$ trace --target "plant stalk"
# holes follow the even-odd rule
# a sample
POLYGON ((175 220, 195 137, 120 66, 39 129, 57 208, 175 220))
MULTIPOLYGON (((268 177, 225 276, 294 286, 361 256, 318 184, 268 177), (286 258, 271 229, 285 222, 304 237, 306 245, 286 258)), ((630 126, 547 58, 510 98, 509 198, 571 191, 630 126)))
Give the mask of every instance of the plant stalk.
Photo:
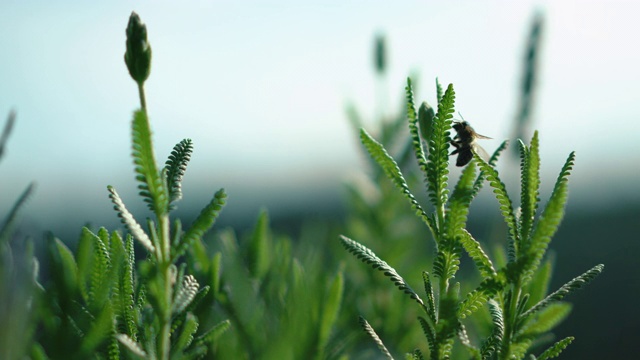
POLYGON ((141 107, 145 112, 146 113, 147 111, 145 94, 143 84, 144 83, 138 82, 138 89, 141 107))

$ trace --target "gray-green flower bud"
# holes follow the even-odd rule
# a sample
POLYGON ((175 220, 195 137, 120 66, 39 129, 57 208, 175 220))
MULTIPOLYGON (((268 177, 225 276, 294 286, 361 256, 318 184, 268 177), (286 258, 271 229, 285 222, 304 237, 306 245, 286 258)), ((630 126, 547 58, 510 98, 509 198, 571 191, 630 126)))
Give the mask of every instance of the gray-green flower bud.
POLYGON ((418 112, 418 122, 421 135, 425 141, 429 142, 432 132, 433 121, 435 116, 434 109, 425 101, 420 105, 418 112))
POLYGON ((142 85, 147 79, 150 73, 152 51, 149 43, 147 39, 147 31, 146 26, 135 12, 132 11, 126 31, 127 38, 126 43, 126 51, 124 57, 128 70, 131 76, 138 84, 142 85))

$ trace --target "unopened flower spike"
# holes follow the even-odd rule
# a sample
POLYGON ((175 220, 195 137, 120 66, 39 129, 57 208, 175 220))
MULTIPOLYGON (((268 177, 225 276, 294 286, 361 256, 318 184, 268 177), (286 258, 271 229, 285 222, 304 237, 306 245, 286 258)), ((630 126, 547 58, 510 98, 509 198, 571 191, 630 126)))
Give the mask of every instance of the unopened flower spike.
POLYGON ((147 39, 147 32, 146 25, 141 20, 137 13, 132 11, 126 31, 127 38, 126 43, 126 50, 124 58, 129 72, 132 78, 140 85, 146 81, 150 73, 152 51, 149 43, 147 39))

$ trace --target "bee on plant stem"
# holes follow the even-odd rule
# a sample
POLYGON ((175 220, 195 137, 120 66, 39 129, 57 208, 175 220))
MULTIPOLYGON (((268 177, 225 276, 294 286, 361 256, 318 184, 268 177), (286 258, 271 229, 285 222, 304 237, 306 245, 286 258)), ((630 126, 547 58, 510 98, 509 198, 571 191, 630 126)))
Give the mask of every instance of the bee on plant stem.
POLYGON ((456 166, 461 167, 467 165, 473 157, 473 153, 472 150, 474 150, 482 156, 488 159, 488 155, 484 149, 474 142, 478 139, 492 139, 492 138, 476 133, 474 129, 465 121, 461 121, 459 122, 454 122, 452 125, 457 134, 451 142, 455 149, 450 155, 458 155, 456 162, 456 166))

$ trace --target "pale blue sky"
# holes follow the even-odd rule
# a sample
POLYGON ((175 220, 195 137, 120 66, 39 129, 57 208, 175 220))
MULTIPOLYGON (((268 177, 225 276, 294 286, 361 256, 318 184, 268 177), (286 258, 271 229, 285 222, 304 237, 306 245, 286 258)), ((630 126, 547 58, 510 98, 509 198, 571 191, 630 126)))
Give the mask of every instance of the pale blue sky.
MULTIPOLYGON (((28 212, 45 228, 67 212, 82 211, 85 217, 72 220, 80 224, 110 213, 105 185, 113 184, 129 203, 136 202, 129 146, 129 119, 138 102, 136 90, 123 62, 125 29, 130 12, 135 9, 147 25, 154 54, 152 71, 146 89, 158 159, 163 162, 173 145, 186 136, 194 140, 195 152, 184 183, 186 193, 225 187, 237 201, 250 207, 252 216, 263 203, 273 204, 279 187, 299 189, 302 204, 307 194, 335 191, 350 174, 365 169, 358 144, 345 118, 345 104, 352 100, 365 118, 373 117, 375 93, 371 56, 373 37, 380 30, 388 36, 390 67, 388 79, 391 109, 397 109, 407 74, 417 72, 421 86, 416 98, 434 102, 434 77, 456 86, 457 108, 480 132, 497 139, 483 143, 490 150, 510 134, 526 34, 536 8, 546 15, 535 127, 540 130, 544 173, 554 177, 569 151, 577 150, 576 192, 587 199, 607 184, 628 183, 640 177, 637 138, 640 134, 640 51, 638 47, 640 6, 635 1, 462 1, 446 2, 424 1, 251 1, 112 1, 99 3, 82 1, 1 1, 0 8, 0 120, 14 107, 18 122, 0 166, 0 214, 4 214, 19 191, 32 179, 39 185, 28 212), (615 177, 604 170, 620 170, 615 177)), ((185 199, 186 205, 202 206, 208 199, 185 199)), ((637 185, 631 195, 640 198, 637 185)))

